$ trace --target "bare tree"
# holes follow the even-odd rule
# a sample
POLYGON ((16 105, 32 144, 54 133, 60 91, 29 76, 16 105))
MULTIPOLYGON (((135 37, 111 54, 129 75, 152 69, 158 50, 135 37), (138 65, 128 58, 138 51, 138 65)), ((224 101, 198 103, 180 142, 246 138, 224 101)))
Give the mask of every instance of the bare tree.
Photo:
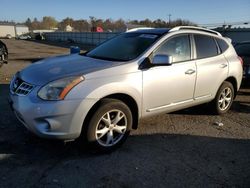
POLYGON ((74 29, 74 31, 81 32, 86 32, 90 31, 90 25, 87 20, 77 20, 73 21, 72 25, 74 29))
POLYGON ((71 18, 68 17, 64 19, 58 24, 58 28, 63 31, 64 31, 67 25, 71 25, 69 26, 73 27, 74 20, 71 18))

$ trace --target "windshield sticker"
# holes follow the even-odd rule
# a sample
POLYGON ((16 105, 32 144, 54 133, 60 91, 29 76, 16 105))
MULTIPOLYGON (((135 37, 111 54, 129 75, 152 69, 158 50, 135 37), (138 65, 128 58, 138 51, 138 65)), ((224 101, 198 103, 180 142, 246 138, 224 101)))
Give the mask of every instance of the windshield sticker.
POLYGON ((155 39, 157 36, 158 35, 146 34, 142 34, 138 37, 144 38, 155 39))

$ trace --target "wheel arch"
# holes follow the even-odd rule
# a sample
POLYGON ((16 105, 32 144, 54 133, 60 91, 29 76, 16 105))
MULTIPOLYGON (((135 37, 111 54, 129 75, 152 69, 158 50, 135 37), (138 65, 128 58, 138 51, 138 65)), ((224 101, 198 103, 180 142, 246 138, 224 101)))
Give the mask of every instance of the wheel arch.
POLYGON ((136 129, 138 128, 139 114, 139 109, 135 99, 129 95, 128 94, 120 93, 114 93, 116 94, 111 94, 104 97, 98 100, 92 107, 87 114, 84 120, 82 129, 87 126, 85 126, 90 120, 95 111, 99 108, 102 100, 105 99, 115 99, 119 100, 123 102, 128 106, 131 111, 133 118, 133 120, 132 129, 136 129))
POLYGON ((237 90, 238 86, 236 78, 235 78, 231 76, 232 77, 228 77, 225 81, 226 81, 230 82, 233 86, 234 90, 234 97, 235 99, 238 90, 238 88, 237 90))

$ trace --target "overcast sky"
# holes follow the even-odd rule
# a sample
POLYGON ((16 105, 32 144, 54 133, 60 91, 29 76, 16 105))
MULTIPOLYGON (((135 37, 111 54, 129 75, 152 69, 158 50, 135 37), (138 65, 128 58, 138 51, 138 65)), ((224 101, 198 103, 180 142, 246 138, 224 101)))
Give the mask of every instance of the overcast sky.
POLYGON ((106 18, 130 20, 137 19, 142 20, 148 18, 153 20, 158 18, 168 20, 168 14, 172 14, 171 19, 175 19, 179 18, 183 19, 187 19, 198 24, 216 23, 246 21, 250 21, 250 0, 93 0, 89 1, 79 0, 22 0, 1 0, 0 5, 1 9, 0 14, 0 20, 4 20, 20 22, 25 21, 29 16, 32 20, 36 16, 39 20, 44 16, 53 16, 60 22, 63 18, 70 17, 76 19, 89 19, 89 16, 93 16, 97 18, 106 19, 106 18))

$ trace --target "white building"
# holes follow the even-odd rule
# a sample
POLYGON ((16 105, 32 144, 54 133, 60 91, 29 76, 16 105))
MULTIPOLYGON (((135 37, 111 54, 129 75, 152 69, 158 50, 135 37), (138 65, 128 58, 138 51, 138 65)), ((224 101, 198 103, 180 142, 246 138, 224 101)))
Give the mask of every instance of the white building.
POLYGON ((15 37, 16 35, 15 29, 15 25, 11 24, 1 24, 0 22, 0 37, 3 38, 4 38, 8 35, 12 36, 10 37, 15 37))
POLYGON ((16 32, 16 36, 19 36, 24 34, 29 33, 29 28, 27 26, 23 25, 17 25, 15 26, 16 32))
POLYGON ((29 32, 29 28, 27 26, 23 25, 17 25, 9 23, 0 23, 0 36, 1 38, 5 38, 8 35, 12 36, 10 37, 15 37, 29 32))
POLYGON ((72 27, 69 25, 67 25, 65 29, 66 32, 72 32, 73 31, 73 27, 72 27))
POLYGON ((36 33, 46 33, 55 32, 57 30, 49 30, 42 29, 38 30, 34 30, 31 32, 36 33))

